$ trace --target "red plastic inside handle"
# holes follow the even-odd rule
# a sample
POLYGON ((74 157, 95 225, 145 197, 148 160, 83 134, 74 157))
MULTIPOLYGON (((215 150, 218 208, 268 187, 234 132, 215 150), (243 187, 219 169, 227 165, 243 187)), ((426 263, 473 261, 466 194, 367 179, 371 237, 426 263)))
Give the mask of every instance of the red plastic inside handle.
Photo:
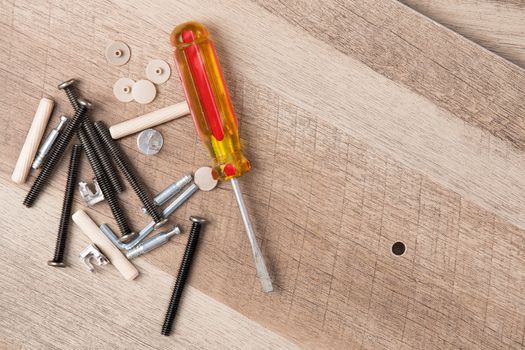
MULTIPOLYGON (((224 132, 216 99, 215 99, 210 81, 206 71, 204 63, 197 44, 193 44, 184 49, 197 92, 201 103, 208 127, 213 135, 218 141, 222 141, 224 137, 224 132)), ((182 38, 184 42, 189 43, 193 42, 195 40, 194 33, 190 30, 182 31, 182 38)))

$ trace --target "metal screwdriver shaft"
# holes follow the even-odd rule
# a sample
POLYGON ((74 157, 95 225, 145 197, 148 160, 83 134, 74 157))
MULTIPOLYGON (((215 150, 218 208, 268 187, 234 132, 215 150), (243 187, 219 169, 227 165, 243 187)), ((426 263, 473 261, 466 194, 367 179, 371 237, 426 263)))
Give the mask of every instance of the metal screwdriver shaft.
POLYGON ((252 252, 255 263, 258 278, 259 278, 263 291, 267 293, 272 291, 273 289, 272 283, 268 272, 264 258, 260 250, 252 224, 247 210, 244 201, 237 178, 230 179, 240 211, 241 215, 252 250, 252 252))

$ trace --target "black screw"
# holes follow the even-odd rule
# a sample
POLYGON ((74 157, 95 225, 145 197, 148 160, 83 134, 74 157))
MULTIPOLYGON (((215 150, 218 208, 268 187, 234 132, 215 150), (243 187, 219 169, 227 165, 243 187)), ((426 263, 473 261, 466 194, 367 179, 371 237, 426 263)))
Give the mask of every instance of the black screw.
POLYGON ((126 178, 137 195, 142 202, 147 212, 152 218, 156 224, 156 228, 168 221, 162 215, 155 205, 151 196, 147 194, 145 187, 124 154, 119 147, 117 143, 113 140, 107 127, 102 121, 96 121, 94 125, 107 150, 108 150, 113 159, 126 178))
POLYGON ((125 241, 130 239, 135 235, 130 228, 128 222, 120 205, 117 196, 106 177, 100 161, 97 157, 92 142, 83 128, 78 130, 78 135, 82 145, 84 147, 86 154, 95 174, 95 176, 100 186, 104 196, 108 203, 121 232, 121 240, 125 241))
POLYGON ((82 128, 86 133, 92 145, 94 146, 94 150, 102 166, 103 170, 109 181, 112 187, 116 193, 120 193, 124 191, 124 187, 121 180, 108 155, 106 150, 101 142, 99 135, 96 131, 92 121, 87 120, 82 123, 82 128))
POLYGON ((52 174, 63 155, 75 132, 76 132, 84 118, 86 110, 90 107, 90 103, 79 99, 79 107, 75 112, 74 116, 69 121, 50 152, 48 158, 42 167, 42 169, 24 200, 23 204, 27 207, 31 207, 52 174))
POLYGON ((53 260, 48 261, 48 265, 58 267, 65 267, 64 258, 65 247, 68 235, 68 230, 71 217, 71 212, 73 201, 74 192, 76 187, 79 168, 82 149, 81 144, 75 144, 72 149, 68 172, 67 180, 61 215, 53 260))
POLYGON ((199 237, 202 224, 205 223, 205 219, 191 216, 190 219, 193 223, 184 254, 179 270, 174 288, 165 318, 161 332, 162 335, 169 336, 171 332, 174 320, 181 298, 182 293, 187 279, 199 237))
POLYGON ((76 81, 75 79, 71 79, 69 80, 64 82, 58 85, 58 89, 64 90, 66 94, 68 99, 73 107, 75 111, 78 110, 79 106, 78 100, 78 96, 73 86, 73 85, 76 81))

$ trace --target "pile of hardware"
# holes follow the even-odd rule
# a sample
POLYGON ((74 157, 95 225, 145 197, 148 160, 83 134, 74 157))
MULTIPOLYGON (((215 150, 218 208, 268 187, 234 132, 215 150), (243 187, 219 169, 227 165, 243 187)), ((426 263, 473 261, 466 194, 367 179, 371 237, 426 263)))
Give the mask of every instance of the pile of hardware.
MULTIPOLYGON (((177 224, 148 238, 151 233, 167 223, 170 216, 198 190, 211 191, 216 187, 218 180, 230 180, 238 202, 252 250, 263 291, 270 292, 273 288, 236 178, 249 171, 250 165, 241 152, 237 129, 237 123, 212 43, 205 27, 196 22, 188 22, 176 27, 170 40, 175 49, 175 58, 188 102, 182 102, 126 121, 108 128, 103 121, 93 121, 88 115, 92 107, 91 103, 79 97, 74 78, 57 86, 64 91, 74 111, 73 117, 60 116, 58 124, 41 142, 55 103, 49 97, 41 99, 12 176, 13 182, 24 183, 31 169, 41 169, 23 202, 26 207, 32 207, 57 167, 76 134, 80 142, 72 145, 62 210, 54 256, 49 265, 59 267, 66 267, 64 253, 71 218, 92 243, 80 252, 80 260, 89 271, 94 272, 94 264, 101 266, 112 263, 127 281, 135 279, 139 273, 130 260, 159 247, 181 232, 177 224), (151 195, 115 139, 141 131, 137 141, 142 153, 150 155, 158 153, 163 143, 162 135, 152 127, 189 114, 190 110, 201 137, 207 146, 214 161, 214 167, 203 167, 175 181, 155 196, 151 195), (151 221, 137 232, 131 228, 118 196, 127 187, 119 174, 123 176, 143 205, 142 211, 151 217, 151 221), (82 199, 88 207, 104 200, 108 203, 120 233, 120 239, 107 223, 97 225, 82 208, 71 215, 74 194, 77 186, 82 199), (91 184, 78 178, 81 155, 86 155, 95 177, 91 184)), ((192 227, 162 331, 162 335, 169 335, 204 219, 191 216, 192 227)), ((145 98, 140 84, 125 85, 120 79, 114 87, 114 94, 121 101, 135 100, 140 103, 149 103, 152 97, 145 98), (133 92, 133 98, 124 95, 133 92)), ((106 50, 108 61, 121 64, 129 59, 129 47, 117 41, 106 50)), ((160 84, 169 78, 169 65, 156 61, 146 69, 149 79, 160 84)))

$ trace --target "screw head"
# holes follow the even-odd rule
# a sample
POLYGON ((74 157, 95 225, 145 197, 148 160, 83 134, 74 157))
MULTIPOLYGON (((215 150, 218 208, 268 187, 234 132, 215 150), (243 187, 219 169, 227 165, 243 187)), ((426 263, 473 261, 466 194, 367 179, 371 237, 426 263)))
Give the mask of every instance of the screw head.
POLYGON ((191 221, 195 223, 204 224, 206 221, 206 219, 199 217, 194 216, 190 216, 190 221, 191 221))
POLYGON ((129 242, 130 241, 136 237, 136 233, 135 232, 131 232, 131 233, 124 235, 120 237, 120 241, 123 243, 129 242))
POLYGON ((58 85, 58 89, 64 89, 69 86, 75 83, 76 81, 75 79, 71 79, 66 81, 65 81, 58 85))
POLYGON ((164 219, 158 222, 154 225, 154 230, 155 230, 165 224, 168 220, 169 219, 165 218, 164 219))
POLYGON ((66 264, 63 262, 59 262, 52 260, 50 261, 49 261, 46 263, 50 266, 57 267, 66 267, 66 264))
POLYGON ((88 109, 92 107, 92 104, 88 101, 83 99, 79 99, 77 100, 79 104, 87 108, 88 109))

